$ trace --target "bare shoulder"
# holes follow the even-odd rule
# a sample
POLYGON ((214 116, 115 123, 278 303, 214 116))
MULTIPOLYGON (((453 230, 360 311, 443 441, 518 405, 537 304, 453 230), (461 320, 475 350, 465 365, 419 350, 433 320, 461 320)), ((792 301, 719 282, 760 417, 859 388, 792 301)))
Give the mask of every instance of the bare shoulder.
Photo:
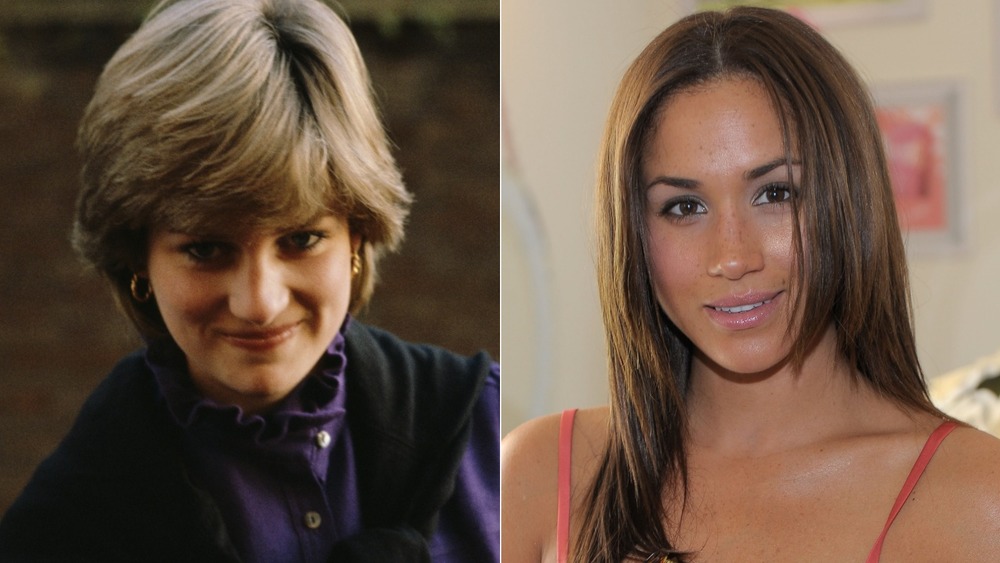
POLYGON ((1000 439, 970 427, 960 426, 953 431, 941 445, 911 499, 911 503, 924 505, 919 512, 924 523, 921 537, 933 539, 933 543, 945 551, 939 555, 949 560, 976 561, 994 561, 1000 548, 1000 439))
MULTIPOLYGON (((502 551, 505 562, 536 562, 549 560, 554 551, 558 481, 558 450, 560 414, 552 414, 528 421, 511 431, 501 442, 501 501, 502 551)), ((602 423, 606 428, 606 408, 578 410, 573 429, 573 481, 593 464, 583 461, 593 456, 601 435, 602 423)))
POLYGON ((520 425, 504 437, 501 443, 501 546, 504 561, 518 563, 537 563, 543 560, 543 555, 547 549, 548 532, 555 529, 555 512, 557 489, 559 414, 553 414, 531 420, 520 425))
MULTIPOLYGON (((1000 439, 979 430, 965 426, 958 426, 941 445, 939 451, 936 472, 943 477, 948 477, 941 480, 942 485, 948 488, 953 495, 969 495, 977 497, 986 502, 994 502, 1000 509, 1000 439)), ((995 516, 1000 519, 1000 511, 995 516)))
MULTIPOLYGON (((535 493, 543 489, 551 490, 554 496, 557 482, 558 458, 558 444, 561 414, 552 414, 527 421, 513 430, 503 438, 501 445, 501 476, 504 481, 504 488, 509 483, 513 491, 522 486, 535 493)), ((573 427, 573 470, 575 478, 578 470, 590 465, 593 458, 602 455, 607 434, 607 407, 577 410, 573 427), (582 465, 576 463, 579 459, 582 465)))
POLYGON ((527 421, 516 428, 504 437, 501 442, 501 469, 502 489, 505 503, 513 505, 522 501, 529 502, 535 497, 534 493, 549 489, 556 484, 557 458, 557 449, 560 415, 552 414, 527 421), (519 494, 509 499, 514 492, 519 494))
POLYGON ((940 459, 937 470, 945 478, 940 481, 950 490, 952 495, 967 498, 971 501, 973 496, 978 500, 975 504, 990 503, 995 505, 991 511, 994 518, 1000 519, 1000 439, 972 427, 960 426, 953 431, 940 447, 940 459))

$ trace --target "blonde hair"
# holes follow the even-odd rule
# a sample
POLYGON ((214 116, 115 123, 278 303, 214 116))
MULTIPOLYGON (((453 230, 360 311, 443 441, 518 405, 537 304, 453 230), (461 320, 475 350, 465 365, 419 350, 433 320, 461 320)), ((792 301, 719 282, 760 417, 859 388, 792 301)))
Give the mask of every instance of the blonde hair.
POLYGON ((145 337, 167 335, 154 300, 144 304, 130 298, 129 282, 134 273, 144 269, 149 233, 157 229, 214 233, 302 224, 329 211, 346 218, 352 234, 361 236, 363 266, 352 287, 351 311, 356 312, 372 295, 379 256, 400 244, 411 198, 404 186, 373 99, 368 73, 350 29, 330 8, 316 0, 167 0, 157 5, 137 32, 119 49, 104 69, 80 126, 78 144, 84 163, 73 240, 80 254, 110 280, 119 303, 145 337))

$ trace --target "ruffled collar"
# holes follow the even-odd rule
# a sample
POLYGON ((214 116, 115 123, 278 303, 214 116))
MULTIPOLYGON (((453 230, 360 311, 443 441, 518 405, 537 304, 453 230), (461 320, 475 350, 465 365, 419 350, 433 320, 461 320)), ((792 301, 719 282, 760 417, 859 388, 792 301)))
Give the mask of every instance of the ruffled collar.
POLYGON ((300 453, 313 442, 318 431, 323 430, 335 438, 341 432, 345 415, 346 392, 344 378, 347 361, 344 335, 351 320, 349 315, 312 372, 282 401, 267 413, 251 414, 237 406, 221 404, 202 395, 195 387, 187 370, 185 356, 173 342, 149 343, 146 354, 146 361, 152 371, 168 410, 175 423, 197 441, 228 449, 257 451, 275 455, 300 453))

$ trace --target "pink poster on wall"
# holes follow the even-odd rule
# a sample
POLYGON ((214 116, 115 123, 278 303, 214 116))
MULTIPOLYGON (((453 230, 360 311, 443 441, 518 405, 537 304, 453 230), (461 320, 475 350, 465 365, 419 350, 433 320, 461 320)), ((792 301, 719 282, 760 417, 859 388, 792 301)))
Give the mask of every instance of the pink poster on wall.
POLYGON ((901 225, 906 230, 938 231, 947 228, 947 211, 944 130, 947 109, 936 103, 921 105, 879 107, 877 113, 878 122, 884 136, 889 167, 901 225))
POLYGON ((918 252, 952 251, 962 246, 964 229, 961 190, 962 156, 961 152, 960 85, 950 81, 901 84, 875 88, 877 120, 883 135, 891 180, 901 226, 910 249, 918 252))

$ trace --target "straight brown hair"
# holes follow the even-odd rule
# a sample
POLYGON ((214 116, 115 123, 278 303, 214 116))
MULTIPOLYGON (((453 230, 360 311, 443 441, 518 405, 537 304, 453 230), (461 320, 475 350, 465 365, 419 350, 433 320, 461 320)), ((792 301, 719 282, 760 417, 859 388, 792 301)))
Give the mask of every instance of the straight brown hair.
POLYGON ((643 150, 657 121, 657 114, 675 93, 718 79, 734 77, 755 79, 768 93, 781 121, 787 156, 794 152, 802 164, 800 193, 795 203, 797 275, 792 306, 803 313, 793 331, 792 365, 800 368, 813 341, 833 324, 840 353, 856 368, 860 381, 909 411, 940 414, 929 400, 914 342, 905 251, 897 220, 886 161, 870 94, 846 59, 816 31, 784 11, 739 6, 723 13, 708 12, 691 15, 670 26, 651 42, 625 72, 613 100, 600 149, 596 187, 596 257, 599 291, 607 345, 610 401, 609 444, 585 504, 581 533, 571 558, 580 563, 650 560, 667 555, 684 560, 665 533, 676 522, 666 522, 665 503, 684 503, 687 489, 685 392, 692 346, 663 313, 652 290, 644 212, 645 199, 640 173, 643 150))

